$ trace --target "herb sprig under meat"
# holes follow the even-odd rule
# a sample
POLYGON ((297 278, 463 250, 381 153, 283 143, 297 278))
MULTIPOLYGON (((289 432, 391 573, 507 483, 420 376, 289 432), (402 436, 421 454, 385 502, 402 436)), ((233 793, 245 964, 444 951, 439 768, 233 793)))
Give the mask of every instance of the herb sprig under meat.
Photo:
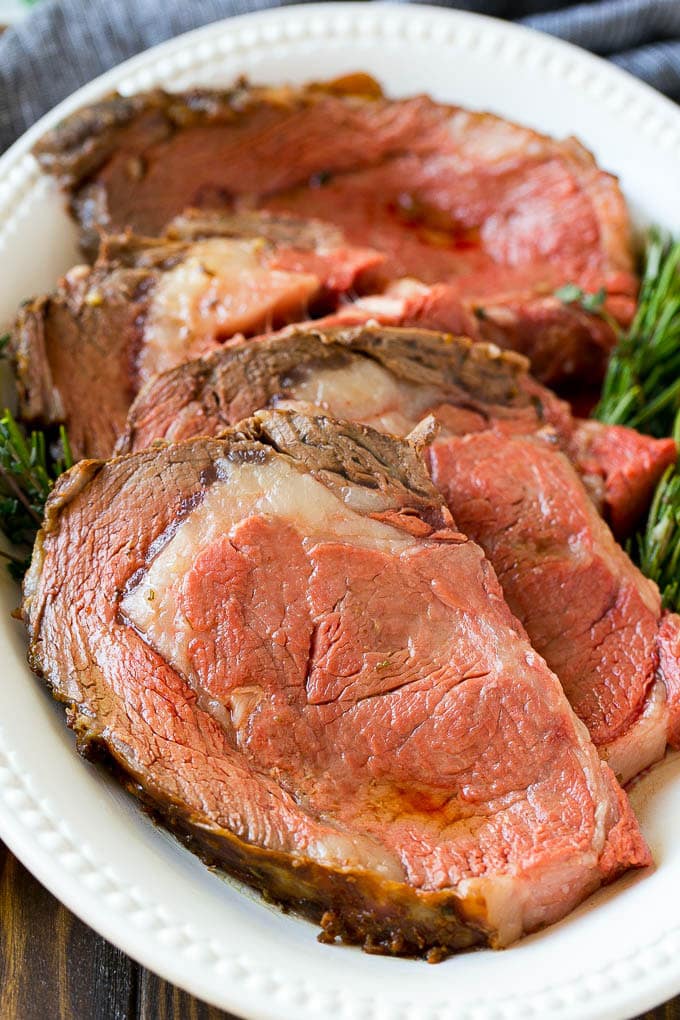
POLYGON ((672 435, 676 413, 680 408, 680 242, 662 238, 658 231, 651 231, 647 245, 637 312, 629 329, 620 335, 617 346, 611 355, 600 400, 594 412, 595 417, 606 423, 627 425, 654 436, 661 437, 672 435))
POLYGON ((18 425, 10 411, 6 409, 0 420, 0 528, 11 544, 18 550, 17 554, 1 553, 8 561, 8 568, 13 577, 21 580, 30 562, 30 551, 41 523, 45 503, 55 481, 73 462, 67 435, 62 426, 59 434, 60 456, 53 456, 44 432, 35 430, 28 434, 18 425))
MULTIPOLYGON (((617 332, 618 343, 611 355, 599 403, 592 414, 605 423, 627 425, 654 436, 674 435, 680 447, 680 241, 665 240, 658 231, 651 231, 647 243, 637 314, 627 332, 622 331, 604 309, 605 292, 590 294, 569 283, 555 293, 566 304, 578 304, 587 312, 605 318, 617 332)), ((41 522, 44 505, 57 477, 73 463, 65 429, 60 430, 61 455, 54 458, 44 432, 36 431, 26 435, 7 409, 0 420, 0 529, 14 546, 22 550, 22 555, 1 554, 8 558, 10 573, 20 580, 30 563, 30 549, 41 522)), ((629 540, 628 549, 645 574, 659 584, 665 607, 680 611, 680 461, 667 469, 659 483, 645 525, 629 540)), ((0 337, 0 357, 9 337, 0 337)))
MULTIPOLYGON (((650 231, 646 247, 637 312, 628 330, 622 331, 603 310, 601 293, 589 295, 569 285, 555 295, 567 303, 578 303, 588 312, 601 315, 617 332, 618 342, 610 358, 600 400, 592 415, 604 423, 625 425, 657 437, 673 435, 680 450, 680 242, 663 238, 658 231, 650 231)), ((680 611, 680 460, 668 468, 659 482, 645 523, 628 541, 628 550, 644 574, 659 584, 665 608, 680 611)))
MULTIPOLYGON (((638 563, 643 573, 657 583, 660 589, 664 607, 676 611, 680 606, 680 474, 677 463, 668 467, 657 486, 645 526, 630 540, 628 551, 638 563)), ((677 415, 674 437, 680 449, 680 414, 677 415)))

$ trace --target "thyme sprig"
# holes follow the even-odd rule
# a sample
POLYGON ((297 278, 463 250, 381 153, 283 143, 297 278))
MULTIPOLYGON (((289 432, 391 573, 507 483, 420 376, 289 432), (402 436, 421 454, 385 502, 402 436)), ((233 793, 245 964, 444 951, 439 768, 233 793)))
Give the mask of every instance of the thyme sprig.
POLYGON ((30 550, 41 522, 45 503, 58 476, 73 464, 73 460, 66 432, 62 426, 59 433, 60 454, 53 455, 44 432, 35 430, 28 434, 17 424, 10 410, 6 410, 0 419, 0 528, 17 552, 12 554, 4 553, 11 575, 18 579, 22 578, 30 562, 30 550))
POLYGON ((595 292, 587 292, 580 287, 572 283, 568 283, 556 290, 554 295, 563 303, 569 305, 579 305, 583 310, 592 314, 598 313, 602 316, 606 315, 603 307, 607 296, 604 286, 595 292))

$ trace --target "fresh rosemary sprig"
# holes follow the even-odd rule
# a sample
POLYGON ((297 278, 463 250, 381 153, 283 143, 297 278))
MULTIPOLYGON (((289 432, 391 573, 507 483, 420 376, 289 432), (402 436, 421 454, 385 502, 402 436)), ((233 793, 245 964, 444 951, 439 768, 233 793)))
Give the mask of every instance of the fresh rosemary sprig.
MULTIPOLYGON (((650 232, 646 246, 637 312, 628 330, 624 331, 605 313, 603 292, 588 294, 569 284, 555 295, 568 304, 577 303, 586 311, 604 318, 614 329, 618 343, 611 354, 599 403, 592 414, 602 422, 629 426, 656 437, 673 436, 680 448, 680 241, 670 241, 655 230, 650 232)), ((658 484, 644 525, 628 540, 627 550, 644 574, 659 585, 665 609, 680 610, 680 459, 667 469, 658 484)))
MULTIPOLYGON (((628 543, 628 550, 644 574, 656 582, 660 588, 664 608, 676 611, 680 608, 680 471, 678 462, 668 467, 657 486, 645 525, 628 543)), ((680 413, 676 418, 674 437, 680 449, 680 413)))
POLYGON ((17 550, 17 554, 2 554, 8 561, 8 568, 13 577, 21 580, 30 562, 30 550, 41 522, 45 503, 55 481, 73 462, 67 435, 62 426, 59 435, 61 455, 57 457, 52 456, 44 431, 33 431, 27 436, 8 409, 0 419, 0 529, 17 550))
POLYGON ((658 438, 672 434, 676 414, 680 408, 680 241, 671 241, 662 237, 658 231, 651 231, 647 243, 637 312, 631 325, 625 333, 619 331, 619 341, 610 358, 600 400, 592 415, 605 423, 628 425, 658 438))

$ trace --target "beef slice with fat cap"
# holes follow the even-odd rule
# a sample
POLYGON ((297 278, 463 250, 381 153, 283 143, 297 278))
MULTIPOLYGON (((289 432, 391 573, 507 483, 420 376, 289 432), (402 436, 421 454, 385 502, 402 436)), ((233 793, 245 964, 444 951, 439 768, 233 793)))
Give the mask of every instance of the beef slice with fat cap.
MULTIPOLYGON (((10 341, 19 395, 19 416, 28 426, 65 424, 75 457, 109 456, 124 427, 127 412, 137 391, 157 373, 230 342, 234 333, 246 333, 291 314, 307 301, 336 302, 342 293, 357 288, 365 270, 381 258, 373 251, 348 247, 339 231, 316 221, 258 213, 224 214, 191 212, 175 220, 166 238, 107 237, 94 270, 81 265, 68 273, 55 293, 27 304, 21 312, 10 341)), ((512 378, 521 379, 521 402, 530 395, 544 417, 557 427, 597 503, 619 536, 627 536, 648 506, 654 486, 676 452, 672 440, 654 440, 626 428, 573 421, 566 405, 529 377, 521 358, 512 378)), ((381 320, 389 323, 409 320, 408 299, 367 296, 299 329, 323 330, 381 320)), ((517 415, 520 403, 515 399, 512 413, 517 415)), ((497 370, 503 361, 491 359, 497 370)))
POLYGON ((25 581, 23 611, 30 635, 30 662, 64 703, 83 752, 99 752, 114 763, 125 784, 203 855, 321 924, 327 937, 390 953, 441 955, 474 945, 500 946, 563 916, 589 893, 627 868, 650 864, 650 855, 624 793, 573 713, 559 684, 507 607, 494 572, 479 546, 458 532, 413 446, 362 426, 288 412, 264 411, 219 437, 165 445, 107 462, 83 461, 57 482, 25 581))
POLYGON ((553 295, 560 286, 572 282, 591 292, 605 288, 608 312, 624 324, 632 318, 636 289, 627 210, 616 180, 599 169, 592 156, 573 139, 557 141, 497 117, 437 103, 425 96, 390 101, 368 75, 354 75, 334 82, 303 87, 256 87, 240 81, 231 91, 194 90, 176 95, 155 91, 130 97, 112 96, 73 115, 39 142, 35 152, 44 170, 57 176, 67 191, 88 252, 96 250, 98 231, 115 232, 131 227, 141 234, 161 234, 170 221, 188 207, 243 209, 258 207, 331 221, 341 227, 350 243, 377 249, 387 256, 374 275, 377 288, 410 276, 435 290, 412 294, 411 322, 487 339, 528 354, 539 379, 598 381, 615 337, 607 324, 573 305, 564 305, 553 295))
POLYGON ((311 308, 329 309, 337 304, 340 294, 355 287, 362 273, 382 260, 377 252, 347 245, 337 228, 294 217, 254 213, 226 214, 178 219, 165 239, 122 236, 106 238, 95 267, 77 266, 65 276, 55 292, 23 305, 10 342, 19 394, 19 415, 28 425, 66 424, 75 457, 108 456, 124 424, 128 408, 139 388, 157 373, 215 348, 236 333, 250 334, 307 316, 311 308))
MULTIPOLYGON (((175 439, 213 433, 285 393, 297 362, 352 360, 352 352, 362 358, 364 378, 358 388, 349 367, 348 416, 364 407, 362 402, 353 410, 352 402, 368 392, 368 405, 361 420, 397 435, 410 431, 422 415, 443 404, 456 406, 455 421, 448 426, 457 433, 480 430, 489 419, 505 430, 531 433, 548 425, 554 429, 563 448, 581 476, 593 500, 619 537, 626 537, 648 508, 655 486, 668 465, 676 460, 676 447, 673 439, 655 439, 628 428, 573 418, 569 406, 529 375, 526 359, 481 343, 423 330, 392 328, 354 322, 350 308, 323 320, 291 327, 277 336, 257 337, 258 351, 250 354, 238 338, 228 345, 229 350, 196 361, 146 387, 132 409, 118 447, 121 452, 143 448, 157 438, 175 439), (398 386, 378 371, 381 364, 402 379, 398 386), (371 373, 379 374, 375 399, 367 378, 371 373), (372 411, 374 398, 382 408, 379 413, 372 411), (242 387, 243 401, 236 399, 242 387)), ((338 388, 343 374, 333 373, 333 403, 344 414, 338 388)))
MULTIPOLYGON (((460 527, 482 545, 498 574, 510 606, 526 628, 532 643, 559 677, 576 712, 586 724, 600 752, 624 782, 661 757, 668 741, 680 747, 679 617, 662 613, 658 588, 634 566, 599 515, 567 454, 578 460, 599 430, 618 438, 629 430, 573 421, 565 404, 529 377, 522 359, 479 344, 425 332, 362 327, 322 332, 307 331, 226 349, 159 377, 135 401, 120 450, 143 449, 156 439, 176 440, 198 435, 214 435, 260 406, 272 405, 317 408, 403 436, 426 414, 434 414, 442 429, 426 454, 433 476, 460 527)), ((639 437, 646 450, 658 452, 658 473, 675 454, 675 444, 639 437)), ((614 481, 631 469, 627 454, 638 443, 618 444, 612 439, 610 453, 623 445, 624 457, 607 465, 614 481)), ((625 499, 614 507, 619 518, 626 510, 625 499)), ((644 487, 650 476, 642 469, 639 485, 644 487)))

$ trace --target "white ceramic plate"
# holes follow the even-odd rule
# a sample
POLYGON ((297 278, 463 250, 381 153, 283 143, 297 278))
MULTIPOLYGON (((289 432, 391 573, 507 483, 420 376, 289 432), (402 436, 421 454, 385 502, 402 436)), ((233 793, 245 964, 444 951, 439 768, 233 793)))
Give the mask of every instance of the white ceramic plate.
MULTIPOLYGON (((40 880, 85 921, 145 965, 208 1001, 249 1018, 316 1020, 320 1017, 397 1020, 512 1020, 516 1018, 626 1018, 680 993, 680 757, 668 758, 634 789, 633 800, 658 867, 652 874, 630 876, 591 899, 563 922, 502 953, 480 952, 451 959, 434 968, 420 962, 366 956, 353 949, 318 945, 314 926, 266 908, 253 895, 213 875, 169 836, 155 827, 104 773, 78 759, 61 710, 26 668, 23 628, 8 617, 18 593, 1 571, 0 576, 0 657, 4 695, 0 709, 0 835, 40 880)), ((618 173, 637 217, 680 229, 680 110, 653 91, 600 60, 547 37, 478 16, 432 8, 366 4, 331 4, 265 12, 210 26, 139 56, 79 91, 40 122, 0 160, 0 325, 10 320, 20 299, 48 288, 76 260, 75 235, 53 183, 41 177, 29 150, 39 136, 66 114, 116 88, 127 93, 160 84, 175 89, 198 83, 226 84, 243 72, 260 82, 303 81, 361 69, 374 73, 394 96, 426 91, 437 98, 492 110, 556 135, 578 134, 606 168, 618 173)))

